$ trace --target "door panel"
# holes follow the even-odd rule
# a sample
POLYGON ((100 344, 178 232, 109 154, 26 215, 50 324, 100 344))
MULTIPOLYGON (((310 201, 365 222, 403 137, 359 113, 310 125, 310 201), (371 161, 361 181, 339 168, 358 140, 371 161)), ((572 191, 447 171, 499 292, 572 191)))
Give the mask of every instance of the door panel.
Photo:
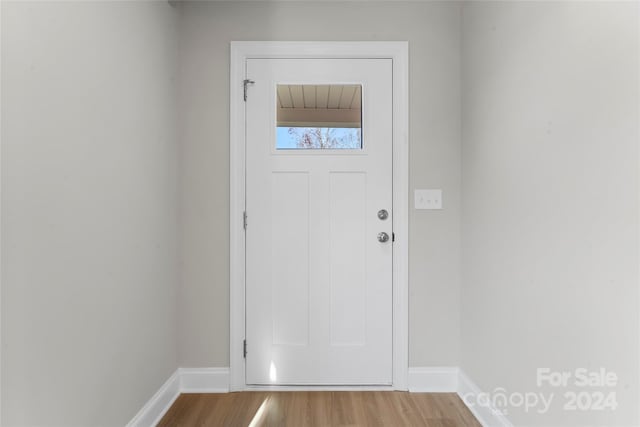
POLYGON ((247 63, 247 78, 254 81, 246 105, 247 174, 246 291, 246 333, 247 343, 246 376, 248 384, 310 384, 325 385, 392 384, 392 242, 378 242, 377 235, 382 231, 392 235, 392 92, 391 59, 249 59, 247 63), (325 149, 298 141, 298 147, 276 148, 276 128, 278 109, 287 108, 287 124, 290 135, 300 135, 303 126, 310 129, 337 127, 324 133, 325 149), (344 145, 338 139, 348 134, 351 139, 356 133, 343 130, 353 124, 355 115, 362 115, 361 143, 344 145), (352 110, 348 120, 341 122, 335 106, 352 110), (379 209, 387 209, 389 217, 382 221, 376 216, 379 209), (331 125, 319 126, 322 119, 331 125))
POLYGON ((273 172, 271 176, 272 210, 271 260, 272 269, 273 341, 274 345, 308 345, 309 288, 309 178, 307 173, 295 172, 273 172))
POLYGON ((330 343, 334 345, 364 345, 366 341, 366 300, 361 296, 366 295, 366 281, 367 277, 366 264, 366 222, 362 220, 366 215, 366 172, 332 172, 329 174, 330 190, 329 238, 330 242, 330 324, 331 328, 330 343))

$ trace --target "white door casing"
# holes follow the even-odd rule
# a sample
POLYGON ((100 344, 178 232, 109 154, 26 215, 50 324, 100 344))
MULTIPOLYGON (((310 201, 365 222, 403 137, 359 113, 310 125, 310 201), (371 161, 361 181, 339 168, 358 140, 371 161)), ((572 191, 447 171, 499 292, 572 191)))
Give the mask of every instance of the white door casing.
MULTIPOLYGON (((239 390, 254 388, 249 383, 308 384, 392 384, 388 388, 405 390, 408 365, 407 330, 407 273, 408 161, 407 42, 231 42, 231 129, 230 150, 231 164, 230 255, 231 259, 230 312, 230 390, 239 390), (392 103, 393 121, 392 139, 393 189, 393 223, 384 228, 395 232, 396 238, 393 248, 393 288, 387 297, 392 296, 391 326, 392 332, 392 373, 376 379, 366 378, 357 373, 349 378, 348 372, 334 372, 335 376, 323 381, 312 377, 310 381, 298 381, 286 377, 288 371, 281 368, 289 363, 278 362, 282 366, 276 368, 276 376, 284 380, 247 381, 242 346, 246 327, 245 316, 252 316, 245 312, 245 238, 243 226, 243 213, 245 209, 246 164, 245 105, 243 98, 243 83, 248 62, 252 58, 300 58, 345 59, 350 58, 389 59, 393 75, 393 99, 392 103)), ((355 177, 344 174, 334 174, 327 184, 344 193, 349 186, 356 187, 363 184, 362 176, 355 177)), ((292 174, 275 174, 273 179, 295 191, 301 181, 290 178, 292 174)), ((343 198, 343 207, 365 202, 343 198)), ((249 87, 248 97, 257 96, 258 87, 249 87)), ((352 327, 342 338, 356 336, 352 327)), ((367 146, 366 121, 365 117, 364 142, 365 151, 367 146)), ((295 329, 290 331, 293 335, 289 335, 288 339, 295 338, 295 329)), ((370 235, 369 228, 376 229, 368 225, 364 227, 370 235)), ((298 338, 303 328, 297 328, 298 338)), ((249 224, 256 218, 250 215, 249 224)), ((316 79, 306 83, 319 83, 316 79)), ((249 352, 253 346, 249 341, 249 352)), ((375 241, 378 248, 382 245, 375 241)), ((354 83, 350 80, 342 83, 354 83)))
POLYGON ((246 382, 253 385, 392 385, 392 239, 381 243, 376 237, 381 231, 392 237, 392 59, 248 59, 247 79, 253 82, 246 106, 246 209, 249 221, 246 233, 246 335, 248 350, 246 361, 246 382), (353 150, 337 149, 276 149, 276 86, 281 85, 357 85, 362 87, 362 148, 353 150), (378 218, 377 213, 382 208, 391 214, 385 219, 378 218))

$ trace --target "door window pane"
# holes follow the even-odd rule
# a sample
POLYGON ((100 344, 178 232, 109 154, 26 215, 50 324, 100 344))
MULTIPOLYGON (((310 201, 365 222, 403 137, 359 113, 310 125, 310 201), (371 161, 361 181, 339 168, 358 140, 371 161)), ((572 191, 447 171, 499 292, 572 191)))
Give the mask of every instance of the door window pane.
POLYGON ((280 150, 335 149, 362 149, 362 87, 358 85, 277 85, 277 118, 276 149, 280 150))

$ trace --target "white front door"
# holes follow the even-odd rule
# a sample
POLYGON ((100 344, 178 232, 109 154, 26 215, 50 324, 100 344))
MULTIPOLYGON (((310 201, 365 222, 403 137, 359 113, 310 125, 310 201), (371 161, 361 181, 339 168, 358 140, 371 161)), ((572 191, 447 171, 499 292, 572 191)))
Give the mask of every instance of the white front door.
POLYGON ((249 86, 246 107, 246 214, 246 384, 258 385, 391 385, 392 378, 392 59, 247 59, 246 78, 254 82, 249 86))

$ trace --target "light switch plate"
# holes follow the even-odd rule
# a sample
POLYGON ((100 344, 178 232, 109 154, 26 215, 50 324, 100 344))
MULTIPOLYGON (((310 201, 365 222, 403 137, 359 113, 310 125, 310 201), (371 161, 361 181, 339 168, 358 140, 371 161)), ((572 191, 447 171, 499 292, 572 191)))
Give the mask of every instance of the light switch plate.
POLYGON ((442 189, 416 189, 414 195, 415 193, 414 205, 415 209, 425 209, 429 210, 438 209, 442 209, 442 189))

